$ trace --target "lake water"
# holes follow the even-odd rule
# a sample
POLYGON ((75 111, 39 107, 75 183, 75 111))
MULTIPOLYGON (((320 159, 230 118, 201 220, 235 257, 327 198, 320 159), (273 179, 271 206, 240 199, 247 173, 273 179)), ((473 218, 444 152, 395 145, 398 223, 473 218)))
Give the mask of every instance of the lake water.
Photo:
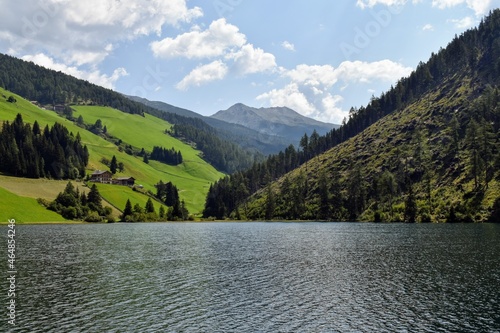
MULTIPOLYGON (((17 325, 14 330, 7 323, 5 305, 0 325, 0 331, 17 332, 356 332, 500 332, 500 225, 444 224, 280 223, 199 223, 159 224, 136 224, 18 225, 16 237, 17 251, 17 325)), ((6 249, 7 228, 2 225, 2 248, 6 249)), ((5 277, 7 257, 3 249, 4 257, 0 266, 5 277)), ((2 279, 2 290, 6 290, 8 281, 2 279)))

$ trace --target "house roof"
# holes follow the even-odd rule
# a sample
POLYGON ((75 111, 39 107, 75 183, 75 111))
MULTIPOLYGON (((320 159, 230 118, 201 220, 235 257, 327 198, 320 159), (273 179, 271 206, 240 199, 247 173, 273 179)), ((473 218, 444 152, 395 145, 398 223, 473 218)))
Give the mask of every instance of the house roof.
POLYGON ((100 175, 108 173, 110 174, 112 172, 108 171, 96 170, 91 174, 94 175, 100 175))
POLYGON ((135 180, 135 178, 133 177, 120 177, 118 178, 114 179, 116 180, 135 180))

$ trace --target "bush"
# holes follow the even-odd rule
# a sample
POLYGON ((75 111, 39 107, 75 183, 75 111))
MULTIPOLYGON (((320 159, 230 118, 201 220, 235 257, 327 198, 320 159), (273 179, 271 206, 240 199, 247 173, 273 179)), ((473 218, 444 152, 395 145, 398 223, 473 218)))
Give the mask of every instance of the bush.
POLYGON ((85 217, 85 221, 88 222, 102 222, 102 219, 97 212, 93 211, 92 211, 85 217))

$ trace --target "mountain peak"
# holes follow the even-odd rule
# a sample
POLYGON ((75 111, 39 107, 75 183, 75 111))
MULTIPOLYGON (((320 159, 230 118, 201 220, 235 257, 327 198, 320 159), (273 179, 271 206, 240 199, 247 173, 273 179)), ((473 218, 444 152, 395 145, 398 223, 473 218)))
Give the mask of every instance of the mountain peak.
POLYGON ((238 124, 265 134, 279 136, 288 139, 291 143, 296 144, 305 133, 310 134, 315 130, 320 134, 324 134, 338 126, 322 122, 306 117, 287 107, 254 108, 241 103, 237 103, 226 110, 221 110, 210 117, 230 123, 238 124))

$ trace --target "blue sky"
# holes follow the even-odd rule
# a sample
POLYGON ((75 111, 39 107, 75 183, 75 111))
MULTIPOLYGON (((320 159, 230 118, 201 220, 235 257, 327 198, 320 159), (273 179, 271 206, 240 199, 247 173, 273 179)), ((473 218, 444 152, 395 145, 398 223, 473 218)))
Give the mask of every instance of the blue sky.
POLYGON ((435 52, 446 45, 454 36, 477 24, 492 9, 500 6, 500 0, 354 0, 350 1, 312 0, 208 0, 89 0, 83 1, 61 0, 0 0, 5 3, 0 12, 0 51, 51 68, 62 71, 123 93, 161 101, 208 115, 240 102, 254 107, 287 106, 304 115, 327 122, 340 123, 351 107, 366 105, 372 95, 378 96, 435 52))

